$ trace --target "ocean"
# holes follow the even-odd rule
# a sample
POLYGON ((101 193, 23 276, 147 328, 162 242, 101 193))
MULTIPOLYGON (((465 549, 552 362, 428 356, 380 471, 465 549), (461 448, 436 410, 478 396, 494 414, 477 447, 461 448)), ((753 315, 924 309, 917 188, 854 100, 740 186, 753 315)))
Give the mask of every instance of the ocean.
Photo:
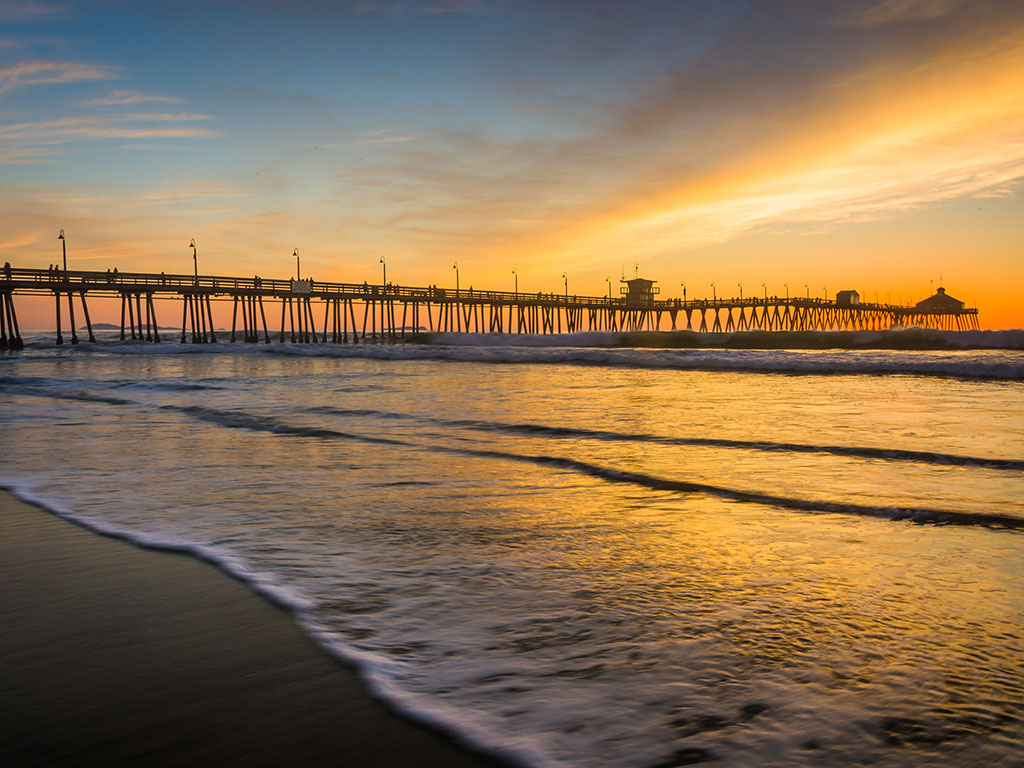
POLYGON ((706 762, 724 766, 1019 766, 1024 742, 1024 353, 1018 349, 878 350, 645 349, 604 346, 608 335, 548 339, 349 346, 107 343, 54 347, 49 336, 28 334, 26 350, 0 354, 0 486, 90 527, 147 545, 190 551, 213 562, 287 608, 318 645, 358 667, 372 692, 403 712, 517 764, 541 768, 673 766, 706 762))

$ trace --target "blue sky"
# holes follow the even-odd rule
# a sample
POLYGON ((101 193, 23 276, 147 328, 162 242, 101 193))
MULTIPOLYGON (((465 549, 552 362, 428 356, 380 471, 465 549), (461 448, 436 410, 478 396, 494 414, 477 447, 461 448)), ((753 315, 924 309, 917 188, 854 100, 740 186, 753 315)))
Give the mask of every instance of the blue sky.
POLYGON ((696 297, 717 285, 811 283, 911 295, 942 275, 952 294, 995 308, 995 325, 1024 325, 1007 286, 1022 279, 1019 183, 1024 174, 1024 4, 1007 0, 568 2, 178 2, 0 0, 0 248, 11 263, 48 263, 57 229, 68 231, 69 257, 82 268, 188 269, 187 242, 195 236, 210 272, 274 274, 287 268, 294 247, 323 278, 372 280, 383 255, 402 283, 444 283, 455 259, 478 286, 506 282, 514 266, 525 284, 552 291, 567 271, 580 293, 603 293, 605 277, 637 264, 671 295, 685 280, 696 297))

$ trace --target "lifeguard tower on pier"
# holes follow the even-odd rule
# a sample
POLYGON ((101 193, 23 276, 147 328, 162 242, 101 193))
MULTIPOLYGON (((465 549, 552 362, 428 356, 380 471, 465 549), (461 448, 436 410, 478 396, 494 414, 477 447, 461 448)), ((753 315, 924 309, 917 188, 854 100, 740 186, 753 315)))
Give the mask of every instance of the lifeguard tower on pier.
POLYGON ((619 281, 625 284, 620 289, 620 293, 624 298, 625 306, 632 308, 641 308, 654 306, 655 296, 660 293, 660 288, 653 286, 656 281, 640 278, 636 273, 634 278, 627 280, 623 278, 619 281))

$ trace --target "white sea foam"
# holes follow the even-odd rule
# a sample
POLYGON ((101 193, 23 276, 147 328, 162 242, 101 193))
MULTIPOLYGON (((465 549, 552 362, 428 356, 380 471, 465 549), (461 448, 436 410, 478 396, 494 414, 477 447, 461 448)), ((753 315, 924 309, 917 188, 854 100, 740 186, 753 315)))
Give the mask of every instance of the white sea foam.
MULTIPOLYGON (((982 331, 960 332, 920 331, 910 349, 881 349, 853 347, 812 351, 795 349, 639 348, 617 346, 631 335, 592 332, 557 336, 526 336, 487 334, 430 334, 431 344, 301 344, 281 343, 244 345, 221 342, 214 344, 144 343, 140 342, 88 345, 55 349, 44 343, 34 343, 26 354, 35 357, 48 354, 62 358, 76 351, 117 355, 166 355, 223 353, 304 357, 353 358, 400 361, 423 360, 519 365, 578 365, 675 370, 692 370, 821 375, 904 375, 1024 381, 1024 331, 982 331), (931 349, 921 343, 921 338, 942 340, 943 349, 931 349)), ((866 344, 883 333, 862 331, 847 335, 866 344)), ((825 339, 829 334, 813 333, 814 338, 825 339)))

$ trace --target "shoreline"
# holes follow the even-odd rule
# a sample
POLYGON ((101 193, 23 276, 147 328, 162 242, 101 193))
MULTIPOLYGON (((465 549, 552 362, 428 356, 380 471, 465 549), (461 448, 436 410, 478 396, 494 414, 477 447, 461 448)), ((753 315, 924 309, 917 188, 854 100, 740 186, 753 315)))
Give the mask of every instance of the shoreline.
POLYGON ((0 725, 0 757, 5 764, 91 765, 144 764, 442 766, 492 768, 502 765, 496 758, 477 754, 446 736, 404 718, 370 695, 353 669, 330 656, 305 635, 288 612, 212 564, 188 553, 147 548, 85 527, 0 490, 0 705, 7 715, 0 725))

